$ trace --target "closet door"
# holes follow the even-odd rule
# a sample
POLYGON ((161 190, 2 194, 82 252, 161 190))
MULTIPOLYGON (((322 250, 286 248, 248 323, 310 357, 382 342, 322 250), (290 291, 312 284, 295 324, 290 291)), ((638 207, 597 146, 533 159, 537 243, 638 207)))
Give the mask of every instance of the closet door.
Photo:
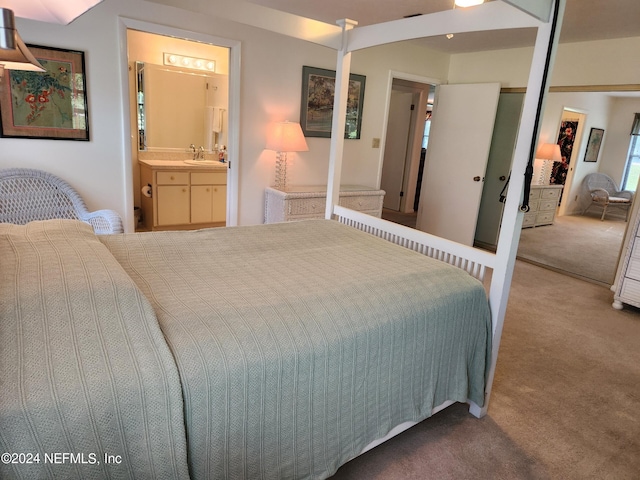
POLYGON ((475 241, 482 245, 496 247, 502 218, 504 204, 500 202, 500 194, 504 191, 505 196, 507 191, 505 187, 511 168, 524 98, 524 93, 501 93, 496 116, 494 132, 491 145, 476 230, 475 241))
POLYGON ((417 220, 417 229, 467 245, 473 244, 488 157, 501 85, 497 83, 482 84, 441 85, 437 87, 431 127, 430 139, 426 159, 417 220))

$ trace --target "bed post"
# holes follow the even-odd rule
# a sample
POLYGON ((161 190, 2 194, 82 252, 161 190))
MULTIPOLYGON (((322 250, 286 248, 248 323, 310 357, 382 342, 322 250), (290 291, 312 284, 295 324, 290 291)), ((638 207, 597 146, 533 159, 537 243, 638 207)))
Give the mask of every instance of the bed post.
POLYGON ((524 213, 520 208, 525 181, 525 172, 530 158, 535 150, 542 111, 555 56, 566 0, 555 0, 549 22, 542 24, 538 30, 517 140, 515 150, 510 183, 505 204, 503 219, 496 251, 496 262, 492 277, 489 299, 493 323, 493 333, 492 354, 485 395, 485 402, 483 408, 471 402, 470 411, 474 416, 481 417, 486 414, 493 382, 509 293, 521 231, 524 213))
POLYGON ((346 122, 346 115, 351 58, 351 52, 347 52, 347 32, 355 27, 358 23, 348 19, 344 19, 337 22, 342 28, 342 40, 341 47, 337 52, 336 82, 335 87, 330 150, 330 158, 326 201, 325 214, 325 219, 331 219, 333 214, 333 206, 338 204, 339 200, 340 181, 342 168, 342 161, 344 145, 344 134, 346 122))

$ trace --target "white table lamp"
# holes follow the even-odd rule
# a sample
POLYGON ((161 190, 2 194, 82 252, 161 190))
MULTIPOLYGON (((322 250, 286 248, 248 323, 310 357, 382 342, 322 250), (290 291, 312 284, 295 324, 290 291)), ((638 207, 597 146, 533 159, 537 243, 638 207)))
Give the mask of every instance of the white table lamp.
POLYGON ((266 149, 272 150, 277 152, 276 168, 275 187, 283 191, 286 187, 287 153, 292 152, 309 151, 308 147, 299 123, 289 122, 281 122, 274 125, 267 138, 266 149))
POLYGON ((561 162, 562 158, 559 144, 542 143, 538 148, 535 156, 536 160, 541 160, 542 164, 540 169, 540 173, 538 177, 538 184, 543 185, 548 185, 550 182, 551 169, 554 162, 561 162))

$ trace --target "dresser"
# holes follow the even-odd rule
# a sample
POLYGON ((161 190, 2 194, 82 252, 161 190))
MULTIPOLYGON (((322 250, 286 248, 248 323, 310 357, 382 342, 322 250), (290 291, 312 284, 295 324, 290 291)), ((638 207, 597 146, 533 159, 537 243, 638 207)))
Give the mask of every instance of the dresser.
POLYGON ((640 233, 639 229, 640 221, 640 209, 635 208, 633 217, 630 222, 625 236, 621 258, 616 275, 615 285, 611 287, 614 293, 613 309, 622 309, 624 304, 628 304, 636 307, 640 307, 640 241, 639 237, 640 233))
POLYGON ((563 185, 531 185, 529 200, 530 211, 524 214, 523 228, 540 226, 545 225, 550 225, 554 223, 556 213, 563 185))
MULTIPOLYGON (((318 218, 324 218, 326 205, 326 186, 289 186, 285 191, 270 187, 265 190, 265 223, 270 223, 318 218)), ((378 217, 381 217, 383 200, 386 192, 372 188, 355 185, 344 185, 340 188, 338 205, 378 217)))

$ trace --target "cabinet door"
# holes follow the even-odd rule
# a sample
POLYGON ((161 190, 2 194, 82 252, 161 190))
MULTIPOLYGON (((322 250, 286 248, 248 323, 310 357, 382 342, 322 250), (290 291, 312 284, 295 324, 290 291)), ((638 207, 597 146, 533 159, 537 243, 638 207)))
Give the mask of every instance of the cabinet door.
POLYGON ((226 207, 227 189, 226 185, 213 185, 212 212, 212 222, 226 222, 226 207))
POLYGON ((191 223, 208 223, 212 221, 213 215, 213 193, 214 186, 210 185, 192 185, 191 190, 191 223))
POLYGON ((157 218, 159 226, 188 224, 190 219, 190 202, 189 187, 184 185, 159 185, 157 188, 157 218))

